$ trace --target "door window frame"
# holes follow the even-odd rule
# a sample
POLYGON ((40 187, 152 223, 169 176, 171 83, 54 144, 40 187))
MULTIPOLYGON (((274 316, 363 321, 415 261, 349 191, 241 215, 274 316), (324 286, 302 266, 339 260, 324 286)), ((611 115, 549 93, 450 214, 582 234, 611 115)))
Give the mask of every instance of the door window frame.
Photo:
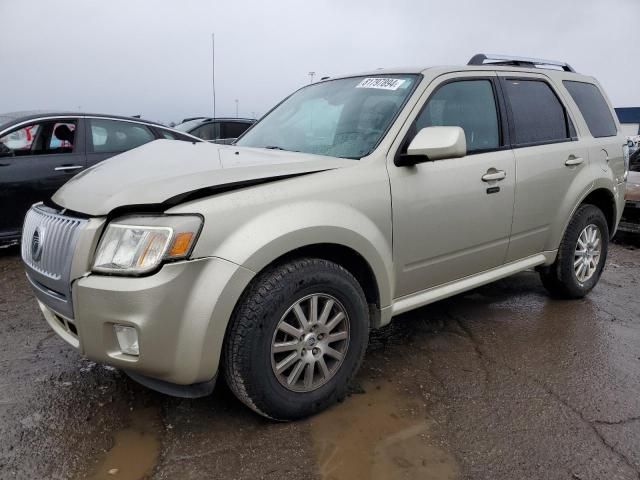
POLYGON ((435 94, 443 87, 452 83, 475 81, 481 80, 488 81, 492 87, 498 122, 499 146, 494 148, 479 149, 467 152, 466 156, 468 156, 505 150, 511 148, 510 136, 511 132, 507 119, 508 115, 500 83, 497 76, 493 75, 480 74, 478 75, 463 76, 446 79, 438 83, 420 107, 418 112, 411 122, 409 128, 395 153, 394 162, 401 155, 406 152, 410 142, 416 135, 415 127, 418 120, 435 94))
POLYGON ((505 76, 499 76, 498 78, 507 112, 507 120, 510 137, 513 141, 509 147, 513 149, 570 142, 579 140, 575 126, 575 122, 571 116, 571 113, 554 87, 547 79, 537 76, 518 76, 518 74, 512 74, 508 72, 505 76), (509 97, 506 91, 506 81, 528 81, 541 82, 547 85, 560 104, 564 112, 565 128, 568 136, 564 139, 559 139, 522 143, 515 143, 515 127, 513 113, 509 97))
POLYGON ((31 158, 56 157, 63 155, 75 155, 84 154, 86 150, 85 145, 84 124, 83 117, 75 116, 53 116, 49 117, 42 117, 21 121, 4 129, 0 134, 3 137, 31 125, 41 124, 46 122, 61 123, 70 123, 74 122, 76 125, 73 148, 72 152, 49 153, 45 153, 25 155, 18 155, 11 157, 3 157, 9 159, 19 159, 27 157, 31 158))

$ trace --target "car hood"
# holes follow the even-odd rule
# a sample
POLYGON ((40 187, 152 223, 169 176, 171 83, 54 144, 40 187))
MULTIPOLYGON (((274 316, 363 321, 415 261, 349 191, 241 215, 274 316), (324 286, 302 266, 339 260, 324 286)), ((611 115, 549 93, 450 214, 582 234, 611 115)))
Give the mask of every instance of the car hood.
POLYGON ((206 142, 193 143, 171 140, 157 140, 109 159, 81 172, 64 185, 53 195, 52 200, 61 207, 92 216, 106 215, 116 208, 131 205, 142 205, 175 204, 190 198, 211 195, 217 192, 289 177, 332 169, 353 166, 354 160, 283 151, 213 144, 206 142))

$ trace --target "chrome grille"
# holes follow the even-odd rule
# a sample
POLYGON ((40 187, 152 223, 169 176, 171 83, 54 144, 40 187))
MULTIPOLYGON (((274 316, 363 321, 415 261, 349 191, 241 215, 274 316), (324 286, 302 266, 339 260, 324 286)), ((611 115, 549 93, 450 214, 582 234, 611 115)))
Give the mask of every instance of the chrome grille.
POLYGON ((37 204, 30 209, 25 218, 22 235, 22 257, 26 267, 28 275, 39 299, 55 310, 69 317, 73 314, 70 298, 70 272, 76 240, 79 230, 86 221, 80 218, 64 215, 41 204, 37 204))

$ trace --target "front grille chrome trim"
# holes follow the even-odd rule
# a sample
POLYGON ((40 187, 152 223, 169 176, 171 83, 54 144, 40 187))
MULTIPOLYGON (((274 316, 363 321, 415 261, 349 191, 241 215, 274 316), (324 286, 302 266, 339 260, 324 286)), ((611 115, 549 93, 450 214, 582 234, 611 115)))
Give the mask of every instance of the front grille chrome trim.
POLYGON ((80 229, 87 223, 86 219, 79 218, 65 215, 41 204, 36 204, 27 213, 23 227, 21 251, 27 274, 40 300, 65 316, 73 318, 73 308, 71 298, 70 272, 75 246, 80 229), (52 292, 56 294, 54 299, 52 292))

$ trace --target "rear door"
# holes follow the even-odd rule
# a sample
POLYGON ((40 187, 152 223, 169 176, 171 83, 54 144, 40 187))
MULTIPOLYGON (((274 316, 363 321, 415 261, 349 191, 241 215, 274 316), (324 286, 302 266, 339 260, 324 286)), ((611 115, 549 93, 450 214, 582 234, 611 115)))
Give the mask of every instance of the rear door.
POLYGON ((143 124, 129 121, 103 118, 87 118, 86 121, 87 126, 86 131, 87 157, 88 165, 91 166, 111 157, 142 145, 156 139, 156 137, 149 127, 143 124))
POLYGON ((8 130, 0 136, 0 141, 3 145, 3 155, 0 159, 0 236, 19 235, 26 210, 33 204, 50 198, 56 190, 77 173, 87 167, 83 142, 76 139, 83 139, 83 123, 81 119, 64 117, 33 121, 8 130))
POLYGON ((512 261, 559 247, 550 241, 557 236, 557 229, 562 229, 574 206, 577 199, 581 198, 591 185, 588 163, 589 157, 587 145, 577 136, 571 112, 566 108, 561 94, 546 75, 520 72, 499 72, 499 76, 509 115, 510 135, 515 158, 517 172, 513 224, 507 259, 512 261))

